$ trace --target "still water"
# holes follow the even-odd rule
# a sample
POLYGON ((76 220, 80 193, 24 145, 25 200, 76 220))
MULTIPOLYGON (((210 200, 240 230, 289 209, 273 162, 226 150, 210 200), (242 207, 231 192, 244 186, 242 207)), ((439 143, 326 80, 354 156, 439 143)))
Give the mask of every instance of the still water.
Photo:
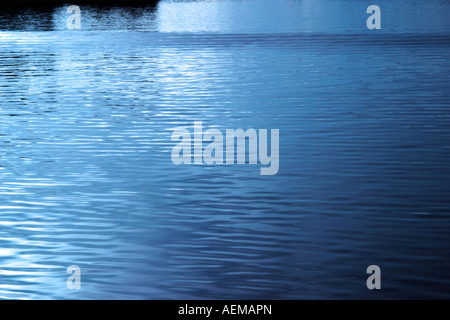
POLYGON ((273 1, 213 1, 165 1, 142 7, 105 7, 82 5, 82 30, 66 30, 66 5, 46 8, 0 8, 0 297, 20 299, 186 299, 203 298, 232 299, 329 298, 450 298, 450 113, 450 1, 376 1, 382 9, 382 30, 366 29, 368 1, 287 0, 273 1), (191 129, 195 120, 202 121, 205 129, 280 129, 280 169, 276 176, 261 176, 258 165, 173 165, 171 133, 177 126, 191 129), (379 264, 382 274, 382 290, 371 291, 366 288, 366 267, 379 264), (81 269, 81 290, 66 289, 67 266, 78 265, 81 269))

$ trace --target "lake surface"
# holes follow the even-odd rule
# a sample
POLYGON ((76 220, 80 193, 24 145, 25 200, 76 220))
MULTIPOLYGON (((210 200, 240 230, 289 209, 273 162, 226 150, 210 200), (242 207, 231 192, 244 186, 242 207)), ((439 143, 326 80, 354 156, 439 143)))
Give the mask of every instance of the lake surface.
POLYGON ((66 30, 66 5, 46 8, 1 7, 0 24, 0 297, 19 299, 348 299, 450 298, 450 102, 450 1, 377 1, 382 13, 382 30, 367 30, 367 1, 217 1, 162 1, 149 6, 117 7, 82 6, 82 30, 66 30), (202 121, 205 129, 280 129, 280 168, 277 175, 261 176, 259 165, 173 165, 171 131, 182 126, 192 131, 194 121, 202 121), (382 290, 369 291, 366 286, 368 265, 379 265, 382 273, 382 290), (68 290, 66 268, 72 264, 81 267, 81 290, 68 290))

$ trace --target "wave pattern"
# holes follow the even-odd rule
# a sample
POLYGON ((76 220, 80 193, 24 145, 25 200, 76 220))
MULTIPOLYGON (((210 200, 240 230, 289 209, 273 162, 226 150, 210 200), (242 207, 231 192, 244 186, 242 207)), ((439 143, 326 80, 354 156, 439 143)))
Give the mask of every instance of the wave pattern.
POLYGON ((0 298, 221 298, 273 299, 282 298, 450 298, 449 263, 450 191, 449 40, 448 34, 344 35, 308 34, 211 34, 108 32, 0 32, 0 298), (202 120, 205 128, 231 129, 242 128, 280 129, 280 172, 274 176, 259 176, 259 165, 205 166, 173 165, 170 158, 172 129, 182 126, 192 129, 194 120, 202 120), (382 268, 382 291, 370 293, 365 286, 366 268, 373 263, 382 268), (66 267, 76 264, 82 269, 82 290, 69 291, 66 287, 66 267))

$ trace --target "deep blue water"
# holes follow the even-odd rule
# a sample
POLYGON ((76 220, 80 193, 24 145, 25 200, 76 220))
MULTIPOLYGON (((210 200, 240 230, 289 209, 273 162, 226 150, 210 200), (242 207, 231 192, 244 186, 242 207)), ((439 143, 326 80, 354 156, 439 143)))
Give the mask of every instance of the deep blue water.
POLYGON ((153 7, 82 7, 82 30, 65 30, 66 6, 46 8, 0 8, 0 297, 23 299, 196 299, 309 299, 313 298, 342 299, 450 298, 450 103, 450 1, 375 1, 382 11, 382 30, 368 30, 366 25, 368 1, 285 0, 273 1, 161 1, 153 7), (204 129, 280 129, 280 169, 277 175, 261 176, 259 165, 173 165, 171 133, 178 126, 192 130, 193 121, 203 121, 204 129), (382 274, 382 290, 371 291, 366 288, 366 267, 379 264, 382 274), (66 268, 72 264, 81 267, 81 290, 68 290, 66 268))

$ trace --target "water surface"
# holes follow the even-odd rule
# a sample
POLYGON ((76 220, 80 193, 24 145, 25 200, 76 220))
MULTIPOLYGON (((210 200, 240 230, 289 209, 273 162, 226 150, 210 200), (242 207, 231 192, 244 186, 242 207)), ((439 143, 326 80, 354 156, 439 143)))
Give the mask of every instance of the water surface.
POLYGON ((64 6, 45 8, 1 8, 0 23, 0 297, 23 299, 173 299, 450 298, 450 258, 449 82, 450 34, 449 1, 377 1, 382 10, 382 30, 366 30, 367 1, 216 1, 160 1, 157 5, 125 7, 82 6, 82 30, 66 31, 64 6), (204 128, 233 129, 239 128, 280 129, 280 170, 276 176, 261 176, 259 165, 205 166, 173 165, 171 131, 180 126, 191 130, 195 120, 203 121, 204 128), (373 293, 366 288, 366 267, 375 263, 382 269, 382 290, 373 293), (67 266, 79 265, 82 272, 82 290, 66 289, 67 266))

